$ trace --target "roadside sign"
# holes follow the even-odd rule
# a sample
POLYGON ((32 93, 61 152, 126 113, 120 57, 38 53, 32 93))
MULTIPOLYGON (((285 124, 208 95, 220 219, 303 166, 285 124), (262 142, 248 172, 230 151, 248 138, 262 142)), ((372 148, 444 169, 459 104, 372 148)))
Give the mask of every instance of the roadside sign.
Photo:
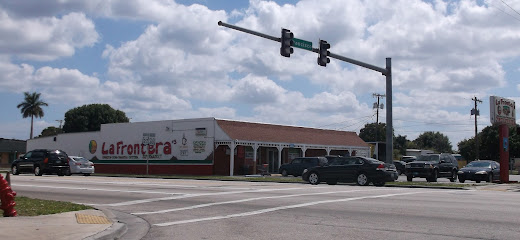
POLYGON ((293 38, 293 46, 299 48, 307 50, 312 51, 312 42, 306 41, 301 39, 293 38))

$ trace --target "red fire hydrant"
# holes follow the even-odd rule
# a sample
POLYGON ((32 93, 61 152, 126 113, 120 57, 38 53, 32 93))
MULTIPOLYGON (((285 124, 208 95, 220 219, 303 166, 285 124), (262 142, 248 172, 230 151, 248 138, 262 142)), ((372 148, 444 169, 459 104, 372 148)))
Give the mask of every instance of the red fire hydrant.
POLYGON ((16 197, 16 192, 13 191, 6 180, 5 180, 1 174, 0 175, 0 200, 1 204, 0 207, 4 212, 3 216, 6 217, 13 217, 17 216, 17 213, 14 207, 16 204, 14 201, 15 195, 16 197))

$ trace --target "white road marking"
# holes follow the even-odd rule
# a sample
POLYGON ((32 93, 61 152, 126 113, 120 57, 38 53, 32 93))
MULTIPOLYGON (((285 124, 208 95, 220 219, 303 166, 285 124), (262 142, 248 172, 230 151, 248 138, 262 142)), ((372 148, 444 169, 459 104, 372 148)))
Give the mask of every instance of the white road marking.
POLYGON ((160 201, 180 199, 193 197, 206 196, 212 196, 223 195, 234 194, 245 193, 262 192, 279 191, 290 190, 294 190, 303 189, 301 188, 283 188, 279 189, 258 189, 254 190, 236 191, 224 192, 210 193, 190 194, 186 194, 182 196, 165 197, 161 198, 156 198, 137 200, 108 204, 91 204, 89 205, 102 206, 113 206, 111 207, 120 206, 125 206, 146 203, 160 201))
MULTIPOLYGON (((73 180, 60 179, 60 180, 49 179, 43 178, 45 180, 39 180, 39 182, 50 182, 63 183, 68 182, 68 183, 91 184, 104 184, 125 185, 129 185, 134 186, 132 185, 143 186, 157 186, 168 187, 191 188, 199 188, 206 189, 204 188, 213 189, 229 189, 238 190, 255 189, 250 187, 237 187, 215 186, 209 186, 187 185, 183 185, 169 184, 165 182, 163 183, 159 183, 133 182, 131 181, 127 182, 105 181, 94 181, 90 182, 73 180)), ((184 181, 187 179, 181 179, 184 181)), ((191 180, 190 178, 186 180, 191 180)), ((30 179, 33 180, 35 179, 30 179)))
POLYGON ((58 189, 79 190, 97 191, 116 192, 137 193, 161 194, 172 195, 176 195, 185 194, 187 193, 178 193, 164 192, 154 191, 134 190, 131 191, 127 190, 105 189, 97 188, 77 187, 73 187, 53 186, 48 186, 34 185, 16 184, 12 184, 12 186, 21 187, 30 187, 45 188, 58 189))
MULTIPOLYGON (((243 213, 211 217, 186 220, 153 224, 155 226, 163 227, 168 226, 207 221, 226 219, 238 217, 242 217, 255 215, 267 213, 282 210, 311 206, 321 204, 341 202, 345 202, 359 200, 367 199, 384 198, 398 196, 410 195, 424 193, 430 193, 433 191, 422 191, 418 192, 414 192, 400 193, 389 194, 370 196, 356 197, 340 199, 319 201, 299 204, 270 208, 259 210, 247 212, 243 213)), ((448 192, 446 191, 440 191, 443 192, 448 192)))
POLYGON ((388 190, 390 189, 367 189, 365 190, 360 190, 338 191, 312 193, 296 194, 277 196, 273 196, 263 197, 251 198, 236 200, 220 202, 202 204, 185 207, 180 208, 168 209, 150 212, 140 212, 132 213, 130 214, 138 215, 159 214, 177 211, 188 210, 206 207, 218 205, 223 205, 228 204, 245 202, 252 201, 268 199, 274 199, 294 197, 304 196, 323 195, 339 193, 359 192, 361 191, 388 190))

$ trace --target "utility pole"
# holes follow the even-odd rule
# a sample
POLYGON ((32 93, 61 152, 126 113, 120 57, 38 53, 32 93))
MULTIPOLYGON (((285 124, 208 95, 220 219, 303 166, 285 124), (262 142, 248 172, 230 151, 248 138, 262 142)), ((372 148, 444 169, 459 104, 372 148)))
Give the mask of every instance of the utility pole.
MULTIPOLYGON (((373 92, 373 97, 377 97, 377 103, 374 103, 373 108, 377 109, 376 110, 376 126, 375 130, 376 136, 375 134, 376 149, 375 153, 376 157, 375 158, 379 160, 379 140, 378 131, 379 133, 378 124, 379 112, 379 108, 383 109, 384 105, 385 104, 380 104, 380 98, 385 97, 385 95, 374 93, 373 92)), ((386 162, 386 159, 385 160, 386 162)))
POLYGON ((59 128, 61 129, 62 128, 62 124, 64 120, 54 120, 58 122, 59 122, 59 128))
POLYGON ((474 107, 471 111, 471 115, 475 115, 475 140, 476 154, 475 157, 477 161, 479 158, 479 145, 477 127, 477 116, 479 116, 479 111, 477 108, 477 102, 482 104, 482 100, 478 99, 475 95, 475 97, 470 100, 473 100, 474 102, 474 107))

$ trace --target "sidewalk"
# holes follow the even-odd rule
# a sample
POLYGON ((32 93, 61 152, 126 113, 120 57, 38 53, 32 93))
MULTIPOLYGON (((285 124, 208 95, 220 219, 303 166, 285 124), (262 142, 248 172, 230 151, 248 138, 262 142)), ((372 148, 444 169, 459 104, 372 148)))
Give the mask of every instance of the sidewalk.
POLYGON ((35 240, 33 239, 53 240, 104 239, 115 239, 122 235, 126 230, 126 225, 117 221, 111 212, 99 210, 90 209, 88 210, 76 211, 50 215, 43 215, 31 217, 22 216, 12 217, 6 217, 0 218, 0 239, 35 240))

